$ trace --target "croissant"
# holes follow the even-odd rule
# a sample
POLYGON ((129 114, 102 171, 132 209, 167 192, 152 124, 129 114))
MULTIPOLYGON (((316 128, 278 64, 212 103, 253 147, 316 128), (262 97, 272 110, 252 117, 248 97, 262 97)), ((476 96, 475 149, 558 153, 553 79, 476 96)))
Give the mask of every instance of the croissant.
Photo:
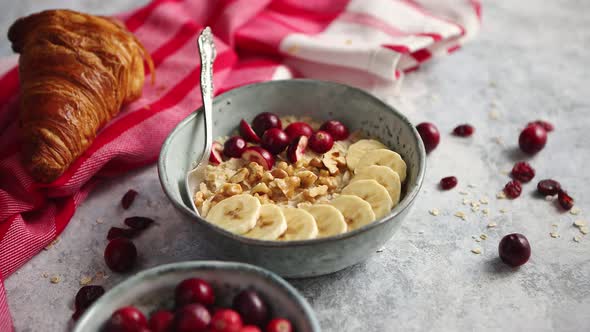
POLYGON ((20 53, 19 64, 20 87, 21 91, 20 122, 23 162, 37 181, 50 182, 59 177, 92 143, 100 129, 117 114, 122 106, 140 97, 144 82, 144 58, 147 62, 154 81, 152 60, 140 42, 121 24, 110 18, 89 15, 68 10, 48 10, 19 19, 9 28, 8 37, 15 52, 20 53))

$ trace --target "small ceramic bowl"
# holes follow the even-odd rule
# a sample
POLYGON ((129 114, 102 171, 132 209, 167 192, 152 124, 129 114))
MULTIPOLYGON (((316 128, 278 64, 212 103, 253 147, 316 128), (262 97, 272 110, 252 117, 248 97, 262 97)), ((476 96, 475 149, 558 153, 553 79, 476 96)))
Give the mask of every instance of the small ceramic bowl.
POLYGON ((275 274, 267 270, 247 264, 231 262, 205 261, 195 261, 169 264, 160 266, 140 272, 121 283, 106 293, 93 304, 78 321, 73 332, 99 332, 114 311, 122 307, 132 305, 138 307, 145 314, 164 308, 173 309, 175 286, 184 279, 198 277, 210 282, 216 293, 216 299, 221 299, 220 306, 231 307, 231 301, 238 292, 245 289, 252 289, 257 291, 269 306, 273 317, 283 317, 289 319, 297 332, 320 332, 319 324, 309 304, 298 292, 284 280, 275 274))
POLYGON ((405 116, 373 96, 359 89, 335 83, 311 80, 284 80, 248 85, 228 92, 215 98, 213 105, 213 137, 226 136, 236 130, 241 118, 250 121, 260 112, 273 112, 279 115, 310 116, 319 121, 337 119, 353 130, 361 129, 375 137, 401 155, 407 165, 407 178, 401 202, 385 217, 358 229, 336 236, 310 240, 285 242, 256 240, 233 234, 207 222, 195 214, 191 208, 190 199, 186 194, 184 182, 186 174, 200 158, 204 137, 202 112, 197 111, 186 118, 170 133, 161 150, 158 166, 160 181, 164 191, 181 216, 193 222, 200 237, 195 241, 201 241, 222 259, 242 261, 264 267, 286 277, 310 277, 335 272, 364 260, 392 237, 409 211, 421 187, 425 170, 425 150, 419 134, 405 116))

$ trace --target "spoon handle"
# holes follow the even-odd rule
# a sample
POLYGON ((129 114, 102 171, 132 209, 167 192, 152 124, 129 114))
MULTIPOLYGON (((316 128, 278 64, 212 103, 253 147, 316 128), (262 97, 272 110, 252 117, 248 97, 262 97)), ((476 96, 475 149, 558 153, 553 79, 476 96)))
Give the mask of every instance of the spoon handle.
POLYGON ((213 65, 216 55, 216 51, 210 27, 206 27, 201 33, 198 39, 198 43, 201 61, 201 78, 200 82, 201 86, 201 92, 204 110, 205 136, 205 144, 202 157, 202 162, 207 162, 211 151, 212 139, 212 110, 213 88, 213 65))

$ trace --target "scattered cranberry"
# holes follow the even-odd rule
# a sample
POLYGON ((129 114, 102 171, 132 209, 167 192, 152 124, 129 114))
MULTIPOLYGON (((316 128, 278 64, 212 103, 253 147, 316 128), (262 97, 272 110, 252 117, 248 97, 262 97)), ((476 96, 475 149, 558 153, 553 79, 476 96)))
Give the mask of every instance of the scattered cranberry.
POLYGON ((214 165, 219 165, 223 160, 222 155, 223 149, 223 145, 216 141, 212 143, 212 147, 209 159, 209 162, 214 165))
POLYGON ((309 124, 302 122, 295 122, 290 124, 286 127, 285 132, 289 138, 291 142, 301 136, 305 136, 309 138, 313 133, 313 129, 312 128, 309 124))
POLYGON ((304 154, 308 144, 308 138, 305 136, 301 136, 296 139, 297 140, 292 141, 287 149, 287 156, 289 160, 291 163, 295 163, 302 158, 304 154))
POLYGON ((566 192, 562 190, 561 189, 558 193, 558 201, 561 207, 566 210, 570 210, 574 205, 574 199, 566 192))
POLYGON ((292 325, 289 320, 282 318, 275 318, 270 321, 266 328, 266 332, 292 332, 293 330, 292 325))
POLYGON ((275 160, 272 154, 264 148, 256 146, 252 146, 245 149, 244 153, 242 155, 242 159, 252 162, 255 162, 261 165, 265 170, 269 170, 274 166, 275 160))
POLYGON ((252 127, 257 135, 260 137, 262 137, 265 131, 271 128, 277 128, 282 129, 282 124, 280 119, 275 113, 264 112, 257 115, 252 122, 252 127))
POLYGON ((528 123, 527 126, 527 127, 531 125, 539 125, 543 127, 547 132, 550 132, 554 130, 554 128, 553 124, 543 120, 536 120, 536 121, 528 123))
POLYGON ((322 130, 327 132, 332 136, 335 141, 344 140, 349 137, 349 132, 346 126, 343 125, 340 121, 334 120, 329 120, 331 121, 327 121, 321 125, 320 130, 322 130))
POLYGON ((184 280, 179 284, 178 284, 175 290, 175 297, 176 305, 180 307, 180 306, 192 303, 199 303, 208 306, 214 304, 215 300, 215 296, 214 291, 210 284, 202 279, 196 278, 192 278, 184 280))
POLYGON ((239 332, 242 327, 242 321, 240 315, 236 311, 229 309, 220 309, 214 314, 211 320, 211 332, 239 332))
POLYGON ((468 137, 472 135, 474 132, 474 127, 468 124, 463 124, 454 128, 453 133, 456 136, 464 137, 468 137))
POLYGON ((242 154, 246 148, 246 142, 243 138, 238 136, 235 136, 230 138, 225 142, 223 152, 225 156, 232 158, 240 158, 242 154))
POLYGON ((76 295, 75 300, 75 311, 72 317, 75 320, 93 303, 105 293, 105 289, 101 286, 93 285, 84 286, 80 289, 76 295))
POLYGON ((318 131, 312 135, 309 141, 309 146, 314 152, 322 154, 328 151, 333 147, 334 141, 331 135, 324 131, 318 131))
POLYGON ((423 142, 425 147, 426 153, 429 153, 437 147, 440 141, 440 134, 437 128, 433 123, 424 122, 419 124, 416 128, 423 142))
POLYGON ((440 181, 440 187, 444 190, 449 190, 453 188, 457 185, 458 181, 456 177, 454 176, 450 176, 448 177, 442 178, 440 181))
POLYGON ((517 162, 514 166, 511 172, 512 177, 517 180, 525 183, 529 182, 533 179, 535 175, 535 171, 528 162, 517 162))
POLYGON ((129 240, 125 238, 116 238, 109 242, 105 250, 104 255, 105 260, 108 267, 112 270, 116 272, 126 272, 132 269, 136 260, 137 256, 137 251, 135 245, 129 240))
POLYGON ((108 240, 112 240, 118 238, 125 238, 130 239, 138 235, 138 234, 137 230, 124 228, 115 227, 111 227, 108 232, 107 234, 107 238, 108 240))
POLYGON ((167 310, 159 310, 151 315, 149 322, 149 327, 151 330, 151 332, 172 332, 174 319, 174 314, 167 310))
POLYGON ((537 189, 540 194, 547 196, 547 195, 552 196, 558 194, 558 193, 561 189, 560 183, 556 181, 551 179, 546 179, 540 181, 537 186, 537 189))
POLYGON ((146 318, 142 312, 138 309, 132 306, 128 306, 119 309, 113 313, 107 325, 107 332, 133 332, 138 331, 142 328, 147 327, 147 322, 146 318))
POLYGON ((124 220, 124 223, 131 228, 139 231, 147 229, 148 227, 154 223, 154 220, 150 218, 144 217, 135 216, 133 217, 129 217, 124 220))
POLYGON ((516 233, 512 233, 503 237, 499 244, 499 255, 502 261, 508 265, 513 267, 517 267, 522 265, 526 263, 530 257, 531 253, 531 248, 529 243, 527 239, 524 235, 516 233))
POLYGON ((262 137, 262 146, 269 151, 274 154, 278 154, 282 152, 286 148, 289 143, 289 138, 285 132, 281 129, 277 128, 271 128, 266 131, 262 137))
POLYGON ((177 332, 195 332, 206 331, 211 322, 211 316, 208 310, 201 304, 195 303, 191 303, 193 304, 188 304, 182 307, 176 312, 174 325, 177 332))
POLYGON ((132 204, 138 194, 138 192, 132 189, 130 189, 122 198, 121 202, 123 209, 127 210, 132 204))
POLYGON ((239 131, 241 136, 248 141, 254 143, 258 143, 260 142, 260 138, 253 129, 246 121, 242 119, 240 123, 239 131))
POLYGON ((259 327, 251 325, 245 325, 247 326, 243 326, 239 331, 240 332, 262 332, 259 327))
POLYGON ((538 152, 543 149, 546 143, 547 139, 547 132, 541 125, 533 124, 526 127, 521 133, 519 137, 519 143, 520 149, 524 152, 528 154, 534 154, 538 152))
POLYGON ((507 183, 504 188, 504 192, 508 198, 514 199, 520 196, 520 195, 522 191, 522 187, 521 183, 517 180, 514 180, 507 183))
POLYGON ((235 297, 233 301, 233 308, 239 313, 246 324, 259 325, 261 326, 268 321, 268 310, 267 306, 257 293, 251 290, 244 290, 235 297))

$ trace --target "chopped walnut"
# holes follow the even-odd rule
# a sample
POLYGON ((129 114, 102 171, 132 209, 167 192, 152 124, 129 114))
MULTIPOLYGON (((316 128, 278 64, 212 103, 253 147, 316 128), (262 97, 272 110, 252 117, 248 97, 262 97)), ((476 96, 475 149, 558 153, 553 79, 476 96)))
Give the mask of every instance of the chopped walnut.
POLYGON ((338 186, 339 181, 334 177, 327 177, 321 176, 323 177, 319 177, 318 182, 321 185, 326 185, 329 190, 333 190, 337 188, 338 186))
POLYGON ((291 176, 285 180, 287 183, 293 190, 299 188, 301 184, 301 180, 299 177, 295 176, 291 176))
POLYGON ((339 169, 337 165, 337 161, 332 158, 327 154, 324 154, 322 161, 323 165, 328 169, 329 173, 334 175, 339 173, 339 169))
POLYGON ((293 176, 295 174, 295 170, 293 166, 291 165, 289 165, 286 170, 286 171, 289 176, 293 176))
POLYGON ((262 182, 263 183, 259 183, 252 188, 251 191, 252 194, 259 193, 266 194, 270 193, 270 190, 266 184, 262 182))
POLYGON ((277 168, 283 170, 287 171, 288 165, 285 161, 280 161, 279 163, 278 161, 277 168))
POLYGON ((295 167, 296 169, 305 168, 308 164, 308 163, 305 159, 301 159, 299 160, 295 163, 295 167))
POLYGON ((242 188, 239 184, 231 183, 227 183, 223 185, 222 189, 222 193, 227 197, 228 197, 243 193, 242 192, 242 188))
POLYGON ((326 177, 330 176, 330 172, 324 169, 321 169, 319 172, 320 177, 326 177))
POLYGON ((267 194, 260 194, 256 193, 252 195, 257 198, 260 202, 262 204, 274 204, 274 201, 271 200, 267 194))
POLYGON ((312 172, 307 170, 303 170, 305 171, 300 171, 296 173, 296 177, 297 175, 301 180, 301 186, 304 187, 308 187, 312 185, 318 178, 319 177, 312 172))
POLYGON ((212 202, 213 196, 212 197, 204 201, 200 210, 201 210, 201 215, 202 217, 206 217, 209 211, 213 206, 212 202))
POLYGON ((320 168, 320 170, 324 166, 322 162, 319 158, 315 158, 315 157, 310 160, 309 165, 313 167, 320 168))
POLYGON ((303 192, 304 197, 307 198, 315 198, 319 196, 326 195, 328 191, 328 187, 325 185, 321 185, 316 187, 308 189, 304 191, 303 192))
POLYGON ((262 177, 262 181, 266 183, 268 183, 274 180, 274 176, 269 172, 265 172, 262 177))
POLYGON ((204 201, 205 201, 205 195, 203 192, 199 191, 195 193, 194 198, 194 202, 196 207, 200 207, 202 206, 204 201))
POLYGON ((277 168, 271 171, 271 175, 275 177, 273 178, 283 179, 287 177, 288 175, 288 174, 285 170, 277 168))
POLYGON ((242 168, 237 172, 230 178, 229 182, 234 183, 239 183, 244 182, 249 175, 250 173, 247 168, 242 168))
POLYGON ((223 194, 219 193, 215 194, 212 198, 211 202, 213 203, 217 203, 221 201, 226 198, 223 194))
POLYGON ((253 183, 260 181, 262 179, 264 172, 264 168, 260 165, 259 164, 254 162, 250 162, 247 166, 247 167, 249 171, 248 182, 253 183))

